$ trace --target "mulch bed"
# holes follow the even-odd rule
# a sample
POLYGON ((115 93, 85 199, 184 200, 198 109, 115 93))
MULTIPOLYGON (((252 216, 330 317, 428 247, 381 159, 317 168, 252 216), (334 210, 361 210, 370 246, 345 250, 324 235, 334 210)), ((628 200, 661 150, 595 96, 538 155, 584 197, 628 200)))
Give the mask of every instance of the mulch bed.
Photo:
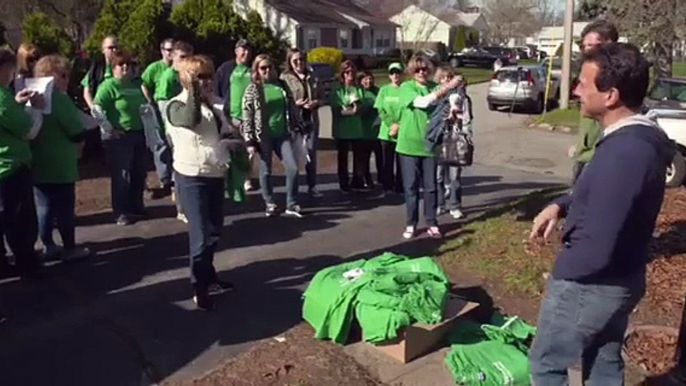
POLYGON ((675 354, 678 336, 670 331, 666 331, 657 329, 636 330, 629 335, 626 341, 626 352, 629 360, 635 365, 647 376, 657 376, 666 374, 675 366, 675 354))

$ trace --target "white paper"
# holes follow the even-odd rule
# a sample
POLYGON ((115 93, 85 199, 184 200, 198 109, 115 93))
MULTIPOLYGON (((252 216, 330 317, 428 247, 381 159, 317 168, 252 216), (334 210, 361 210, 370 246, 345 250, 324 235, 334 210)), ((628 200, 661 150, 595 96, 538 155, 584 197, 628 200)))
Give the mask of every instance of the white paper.
MULTIPOLYGON (((36 92, 43 95, 45 102, 45 107, 39 110, 45 115, 51 114, 52 103, 52 96, 54 80, 54 77, 40 77, 36 78, 25 78, 25 88, 36 92)), ((28 104, 30 107, 30 102, 28 104)))

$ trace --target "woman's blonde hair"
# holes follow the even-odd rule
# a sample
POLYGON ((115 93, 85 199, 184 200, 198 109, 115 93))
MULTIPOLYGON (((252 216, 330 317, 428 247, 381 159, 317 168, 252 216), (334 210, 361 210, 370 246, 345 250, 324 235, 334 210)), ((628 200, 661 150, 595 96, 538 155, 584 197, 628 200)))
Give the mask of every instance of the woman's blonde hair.
POLYGON ((190 89, 193 79, 195 78, 200 74, 204 74, 211 76, 214 72, 214 65, 211 59, 204 55, 193 55, 183 59, 179 65, 179 77, 181 85, 185 89, 190 89))
POLYGON ((423 55, 413 55, 410 59, 406 67, 407 74, 413 77, 418 68, 425 67, 427 68, 427 75, 433 74, 435 70, 435 66, 430 59, 423 55))
POLYGON ((60 76, 68 76, 72 67, 68 59, 59 55, 49 55, 41 58, 35 65, 33 73, 35 77, 60 76))
POLYGON ((33 71, 34 66, 41 56, 40 50, 32 44, 26 43, 22 43, 19 47, 17 51, 17 71, 23 76, 31 76, 33 71))
POLYGON ((274 79, 276 76, 275 68, 275 64, 273 60, 269 55, 265 54, 260 54, 254 59, 252 67, 252 72, 251 76, 252 78, 252 82, 256 84, 261 84, 264 80, 259 73, 259 69, 260 65, 264 62, 269 62, 272 68, 270 70, 269 79, 274 79))

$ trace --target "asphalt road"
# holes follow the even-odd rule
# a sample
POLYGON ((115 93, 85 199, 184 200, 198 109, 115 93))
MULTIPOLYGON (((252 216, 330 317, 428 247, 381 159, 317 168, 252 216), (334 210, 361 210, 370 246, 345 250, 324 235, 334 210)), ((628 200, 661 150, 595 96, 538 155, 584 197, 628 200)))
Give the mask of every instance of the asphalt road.
MULTIPOLYGON (((209 314, 194 310, 188 279, 186 226, 172 218, 174 210, 170 202, 158 202, 149 207, 154 219, 129 227, 111 226, 109 213, 79 218, 78 238, 99 253, 89 261, 52 267, 50 280, 37 283, 25 283, 12 278, 0 278, 0 309, 11 317, 0 329, 0 384, 9 386, 56 385, 121 386, 154 384, 160 381, 187 380, 204 374, 259 340, 277 335, 300 322, 301 294, 312 274, 324 267, 350 259, 372 256, 384 251, 424 255, 436 252, 441 243, 424 237, 407 242, 401 238, 404 222, 404 208, 401 202, 389 202, 373 195, 343 198, 337 193, 333 170, 322 171, 324 199, 317 202, 303 202, 307 218, 264 218, 260 197, 254 193, 245 205, 230 205, 226 212, 226 225, 215 263, 221 276, 236 283, 237 291, 219 298, 217 312, 209 314)), ((475 102, 477 163, 464 173, 466 211, 470 217, 534 189, 557 185, 567 180, 569 164, 564 155, 572 137, 531 131, 521 127, 521 116, 509 118, 506 113, 489 112, 485 106, 484 87, 476 85, 471 92, 475 102)), ((461 223, 444 220, 443 226, 448 238, 456 237, 461 223)))

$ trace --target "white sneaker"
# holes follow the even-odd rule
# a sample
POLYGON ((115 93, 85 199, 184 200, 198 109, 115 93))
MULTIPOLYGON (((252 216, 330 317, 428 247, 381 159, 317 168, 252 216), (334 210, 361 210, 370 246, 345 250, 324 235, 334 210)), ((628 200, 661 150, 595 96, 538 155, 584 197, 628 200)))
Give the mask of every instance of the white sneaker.
POLYGON ((266 217, 272 217, 276 215, 277 207, 277 205, 273 203, 269 203, 271 204, 267 204, 266 207, 265 213, 266 217))
POLYGON ((407 226, 405 230, 402 235, 403 238, 406 239, 410 239, 414 237, 415 233, 415 227, 413 226, 407 226))
POLYGON ((303 218, 303 217, 300 206, 298 205, 294 205, 289 207, 285 210, 285 215, 291 216, 299 218, 303 218))
POLYGON ((187 224, 188 222, 188 220, 184 213, 177 213, 177 217, 176 215, 177 220, 181 221, 187 224))
POLYGON ((455 219, 462 219, 466 216, 465 215, 461 210, 458 209, 454 209, 450 211, 451 216, 455 219))
POLYGON ((244 182, 244 190, 247 192, 254 190, 254 187, 251 180, 250 181, 249 179, 244 182))
POLYGON ((446 209, 442 207, 439 206, 436 211, 436 215, 439 216, 440 216, 446 213, 446 209))

